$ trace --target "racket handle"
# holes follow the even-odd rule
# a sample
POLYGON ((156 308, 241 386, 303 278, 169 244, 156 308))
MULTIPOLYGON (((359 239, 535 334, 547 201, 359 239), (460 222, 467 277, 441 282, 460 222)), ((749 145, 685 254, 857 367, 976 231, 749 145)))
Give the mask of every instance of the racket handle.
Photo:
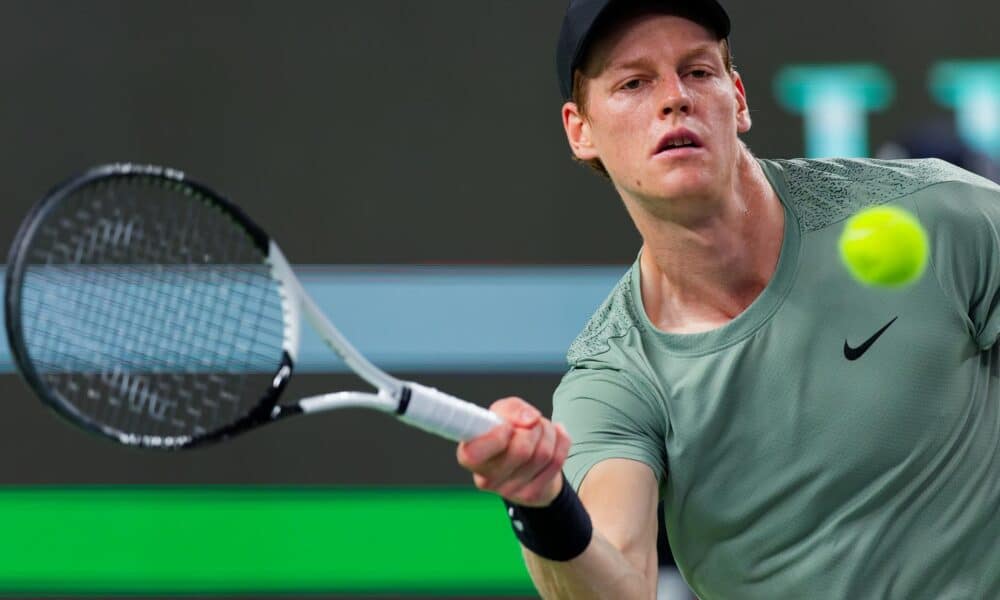
POLYGON ((454 441, 466 441, 481 435, 502 422, 500 417, 484 408, 460 399, 433 388, 410 382, 404 385, 410 390, 409 400, 401 409, 400 420, 429 432, 454 441))

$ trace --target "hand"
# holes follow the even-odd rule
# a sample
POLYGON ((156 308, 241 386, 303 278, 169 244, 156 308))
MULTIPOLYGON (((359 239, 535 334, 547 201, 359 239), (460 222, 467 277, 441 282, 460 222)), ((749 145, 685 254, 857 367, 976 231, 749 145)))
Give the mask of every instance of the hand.
POLYGON ((563 427, 544 418, 538 410, 520 398, 512 397, 496 401, 490 409, 505 421, 479 437, 459 444, 457 454, 458 463, 474 474, 474 481, 477 488, 495 493, 512 502, 526 506, 543 507, 551 504, 561 490, 563 479, 561 470, 570 448, 570 438, 563 427))

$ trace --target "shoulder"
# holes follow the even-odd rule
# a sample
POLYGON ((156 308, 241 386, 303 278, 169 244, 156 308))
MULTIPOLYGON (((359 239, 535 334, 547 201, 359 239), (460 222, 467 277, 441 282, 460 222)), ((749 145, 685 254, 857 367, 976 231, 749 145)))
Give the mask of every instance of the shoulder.
POLYGON ((939 159, 883 160, 861 158, 857 159, 838 158, 834 159, 798 159, 767 161, 779 166, 783 170, 790 192, 813 196, 817 192, 841 196, 846 194, 861 192, 872 193, 887 197, 903 195, 937 183, 956 182, 974 185, 993 185, 986 179, 939 159))
POLYGON ((637 314, 637 304, 634 297, 632 283, 633 272, 638 268, 638 261, 624 275, 592 316, 582 331, 572 343, 567 352, 567 361, 571 367, 583 366, 592 359, 605 358, 615 345, 615 341, 623 339, 631 333, 639 333, 642 328, 642 323, 637 314))
POLYGON ((780 171, 786 187, 786 201, 799 218, 805 230, 817 230, 838 222, 866 207, 896 201, 938 185, 950 185, 957 189, 997 189, 992 182, 939 159, 898 160, 890 161, 870 159, 793 159, 789 160, 763 161, 765 166, 780 171))

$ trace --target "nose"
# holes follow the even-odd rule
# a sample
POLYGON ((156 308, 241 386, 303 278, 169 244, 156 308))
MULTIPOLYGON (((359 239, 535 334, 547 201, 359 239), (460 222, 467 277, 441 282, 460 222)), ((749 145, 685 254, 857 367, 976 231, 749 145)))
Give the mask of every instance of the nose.
POLYGON ((686 115, 690 114, 693 108, 692 99, 682 81, 679 77, 674 76, 666 79, 662 82, 661 105, 661 114, 665 117, 669 116, 686 115))

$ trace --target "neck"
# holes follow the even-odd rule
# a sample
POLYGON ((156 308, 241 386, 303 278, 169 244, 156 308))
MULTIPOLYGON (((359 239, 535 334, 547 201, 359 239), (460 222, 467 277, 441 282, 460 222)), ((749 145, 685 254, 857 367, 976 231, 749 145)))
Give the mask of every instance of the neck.
POLYGON ((655 211, 643 209, 645 202, 625 201, 643 238, 643 249, 640 262, 643 304, 652 323, 662 330, 677 333, 695 333, 720 327, 742 313, 761 293, 775 272, 783 238, 785 211, 758 163, 747 150, 742 149, 731 184, 715 197, 691 199, 672 203, 681 210, 655 211))

